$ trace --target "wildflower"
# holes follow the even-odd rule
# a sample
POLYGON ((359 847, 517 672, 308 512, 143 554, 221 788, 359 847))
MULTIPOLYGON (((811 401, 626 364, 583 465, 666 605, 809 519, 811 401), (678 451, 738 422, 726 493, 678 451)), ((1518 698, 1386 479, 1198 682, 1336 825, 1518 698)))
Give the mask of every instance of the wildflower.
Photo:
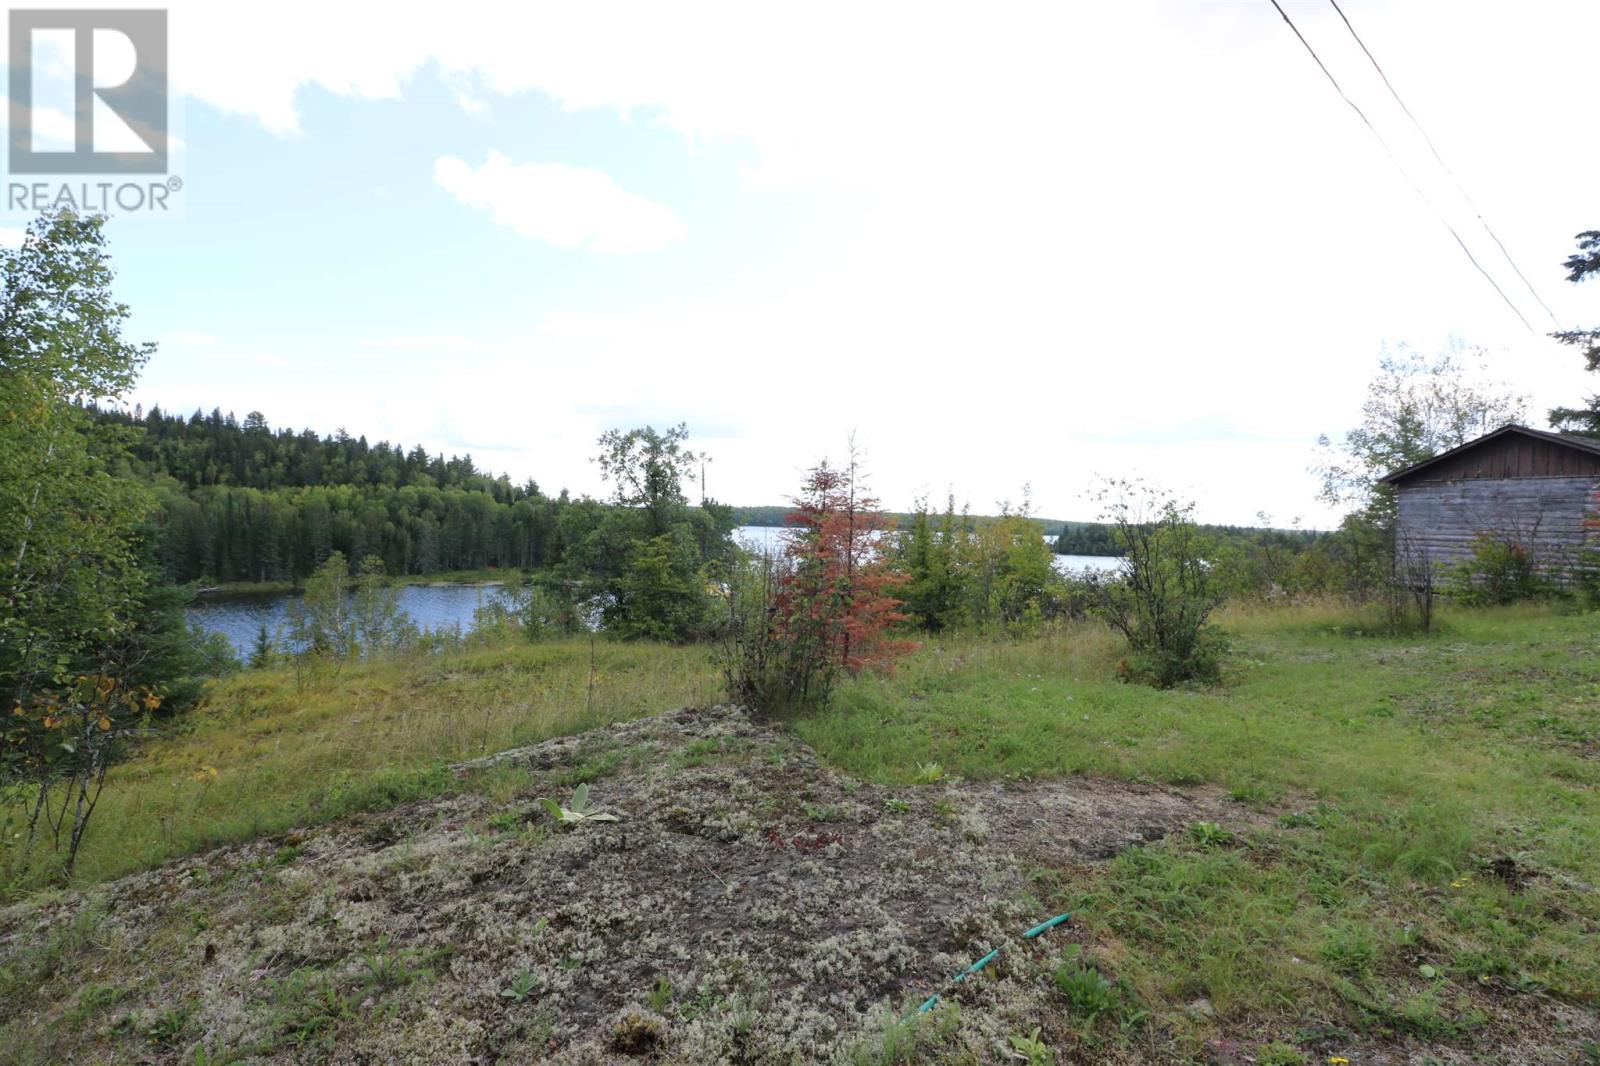
POLYGON ((204 764, 194 775, 194 780, 203 784, 209 784, 216 781, 219 777, 219 773, 216 768, 204 764))
POLYGON ((1329 1056, 1328 1063, 1332 1066, 1348 1066, 1350 1060, 1342 1056, 1329 1056))
POLYGON ((153 693, 149 693, 145 697, 143 701, 144 706, 147 711, 155 711, 161 706, 162 702, 161 697, 153 693))
POLYGON ((108 716, 102 715, 98 720, 97 724, 98 728, 101 732, 106 732, 110 730, 112 726, 111 720, 108 716))

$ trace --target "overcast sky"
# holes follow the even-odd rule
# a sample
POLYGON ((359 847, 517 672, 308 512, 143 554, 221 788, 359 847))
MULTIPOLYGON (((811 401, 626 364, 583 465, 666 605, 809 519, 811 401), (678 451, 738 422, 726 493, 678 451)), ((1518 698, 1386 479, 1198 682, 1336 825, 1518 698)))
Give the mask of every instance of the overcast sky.
MULTIPOLYGON (((950 490, 981 513, 1030 484, 1037 513, 1089 518, 1094 476, 1143 473, 1191 494, 1208 520, 1329 523, 1307 469, 1317 435, 1349 427, 1383 344, 1434 350, 1452 335, 1493 350, 1493 372, 1533 395, 1534 418, 1593 389, 1577 355, 1542 336, 1553 327, 1397 109, 1326 0, 1285 0, 1291 16, 1538 332, 1518 322, 1332 89, 1268 1, 1008 4, 491 4, 205 3, 171 5, 172 69, 183 95, 182 220, 112 223, 120 295, 134 307, 133 334, 161 342, 135 397, 147 405, 265 412, 273 426, 314 426, 470 454, 483 466, 556 489, 600 492, 592 442, 605 428, 684 421, 713 460, 711 494, 733 503, 779 502, 805 468, 855 430, 887 506, 950 490)), ((1593 41, 1600 39, 1600 3, 1344 0, 1345 11, 1538 292, 1566 326, 1600 321, 1600 292, 1566 284, 1560 267, 1577 231, 1600 226, 1600 138, 1594 137, 1593 41)))

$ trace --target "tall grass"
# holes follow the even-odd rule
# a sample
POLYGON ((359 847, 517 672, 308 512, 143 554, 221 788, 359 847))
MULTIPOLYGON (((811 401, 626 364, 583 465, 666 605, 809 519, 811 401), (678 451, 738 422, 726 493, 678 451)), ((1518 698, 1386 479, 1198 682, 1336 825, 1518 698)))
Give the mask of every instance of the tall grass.
MULTIPOLYGON (((597 642, 591 686, 591 645, 586 639, 543 644, 514 643, 424 658, 361 663, 299 679, 291 668, 247 672, 215 685, 200 708, 113 770, 78 863, 78 883, 110 878, 206 848, 441 792, 452 784, 447 765, 475 756, 624 719, 718 698, 716 673, 704 649, 597 642)), ((16 853, 3 854, 8 895, 38 884, 49 871, 41 868, 18 884, 16 853)))

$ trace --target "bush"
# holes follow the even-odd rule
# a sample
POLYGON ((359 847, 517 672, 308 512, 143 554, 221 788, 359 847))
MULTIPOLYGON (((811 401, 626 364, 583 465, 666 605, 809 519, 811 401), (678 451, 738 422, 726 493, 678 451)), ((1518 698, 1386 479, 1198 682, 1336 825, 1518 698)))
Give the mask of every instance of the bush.
POLYGON ((531 642, 570 636, 586 630, 583 608, 573 597, 569 588, 551 575, 536 575, 523 584, 501 589, 486 599, 474 612, 471 631, 475 637, 504 637, 516 634, 531 642))
POLYGON ((1582 607, 1589 610, 1600 609, 1600 550, 1589 549, 1580 553, 1572 572, 1573 588, 1582 607))
POLYGON ((641 639, 674 642, 688 641, 704 633, 710 606, 706 578, 699 570, 699 553, 687 530, 680 526, 673 531, 635 544, 628 564, 618 583, 616 597, 606 612, 608 626, 625 639, 641 639))
POLYGON ((1111 482, 1106 493, 1116 495, 1107 512, 1126 563, 1116 574, 1098 576, 1095 580, 1098 613, 1127 640, 1128 653, 1118 670, 1124 678, 1166 688, 1186 681, 1215 682, 1220 676, 1221 661, 1227 650, 1226 638, 1206 623, 1211 612, 1221 603, 1221 595, 1203 555, 1206 543, 1192 519, 1193 504, 1181 504, 1168 494, 1134 482, 1111 482))
POLYGON ((754 710, 773 715, 805 710, 826 704, 840 676, 868 669, 886 669, 913 645, 889 638, 889 628, 906 620, 893 593, 907 578, 891 569, 877 544, 884 527, 881 511, 865 489, 854 453, 846 467, 836 471, 825 461, 810 472, 795 505, 793 527, 781 552, 748 557, 734 569, 727 586, 728 614, 719 658, 730 698, 754 710))
POLYGON ((1472 605, 1501 605, 1546 598, 1554 594, 1556 588, 1537 568, 1533 553, 1516 541, 1484 534, 1476 538, 1472 556, 1454 567, 1451 574, 1452 592, 1461 603, 1472 605))

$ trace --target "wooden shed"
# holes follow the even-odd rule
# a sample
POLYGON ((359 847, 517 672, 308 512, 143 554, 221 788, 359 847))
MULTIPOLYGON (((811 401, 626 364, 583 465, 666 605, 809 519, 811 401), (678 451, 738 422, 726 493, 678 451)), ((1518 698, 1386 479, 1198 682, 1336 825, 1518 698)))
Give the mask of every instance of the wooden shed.
POLYGON ((1397 545, 1435 565, 1447 566, 1471 556, 1477 538, 1485 535, 1519 545, 1531 554, 1538 569, 1557 577, 1566 577, 1584 549, 1600 547, 1600 440, 1541 431, 1518 425, 1508 425, 1439 455, 1388 475, 1381 482, 1395 487, 1397 499, 1397 545))

